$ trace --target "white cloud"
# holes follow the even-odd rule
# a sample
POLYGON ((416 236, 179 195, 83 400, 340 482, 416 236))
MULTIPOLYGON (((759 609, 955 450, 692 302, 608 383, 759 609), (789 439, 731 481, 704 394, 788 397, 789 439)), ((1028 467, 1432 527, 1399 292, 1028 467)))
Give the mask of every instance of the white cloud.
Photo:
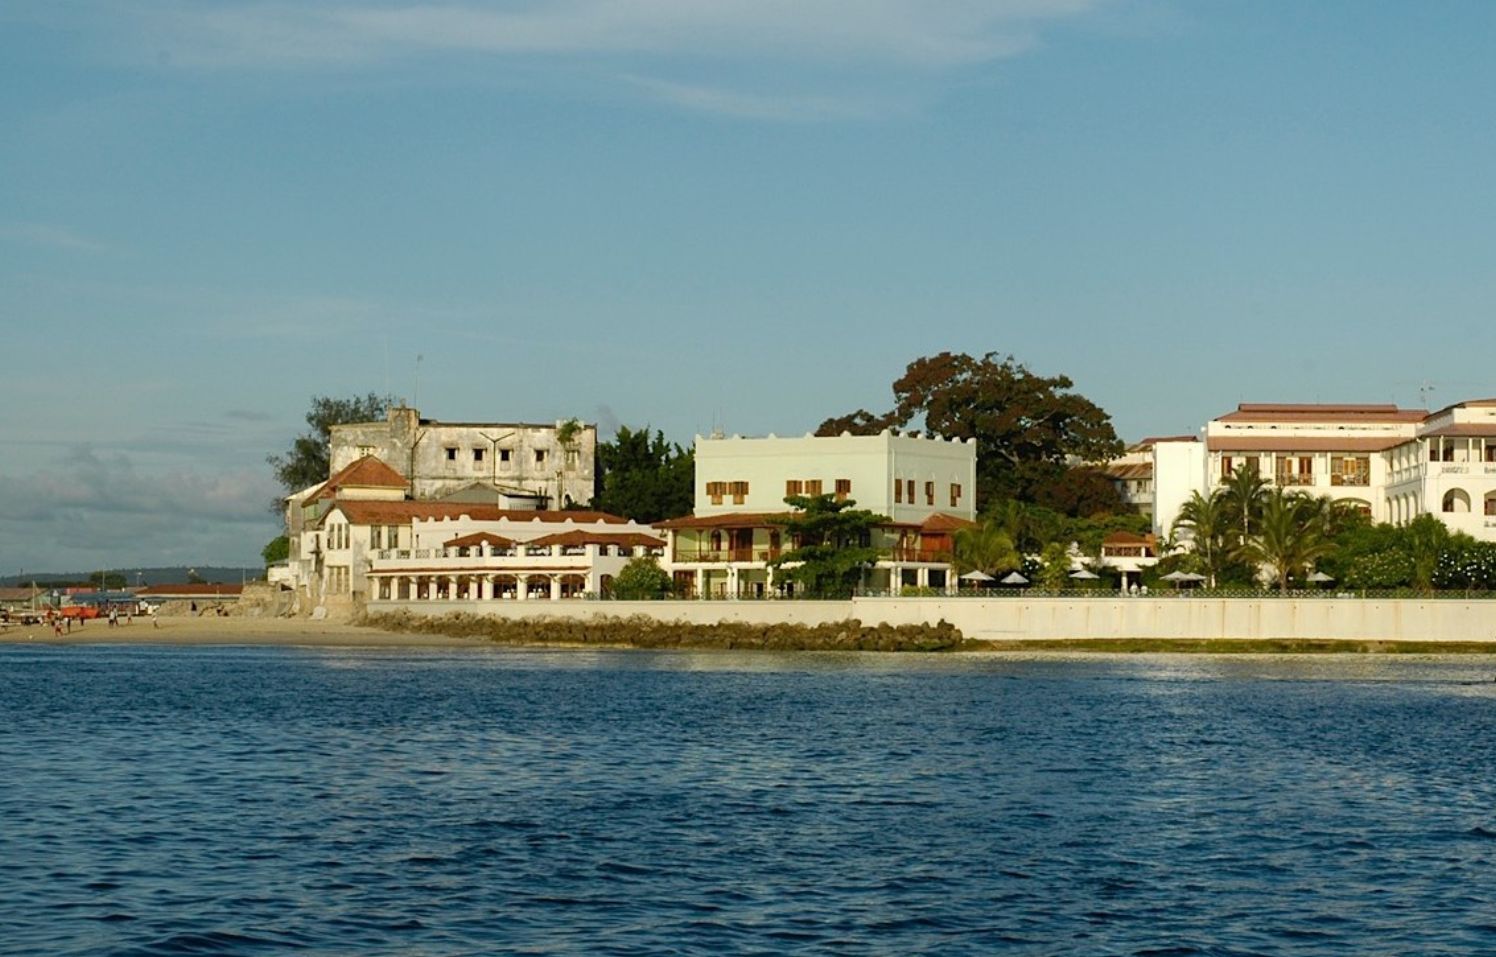
POLYGON ((348 0, 338 3, 137 4, 132 8, 155 40, 171 41, 173 61, 201 66, 349 64, 438 51, 470 51, 494 54, 652 54, 704 59, 787 58, 823 64, 899 64, 935 68, 990 61, 1019 53, 1033 45, 1039 25, 1094 10, 1103 0, 554 0, 543 2, 400 3, 376 0, 348 0))
POLYGON ((80 252, 103 252, 109 248, 106 244, 78 233, 66 227, 51 224, 28 222, 0 223, 0 241, 80 252))
POLYGON ((266 470, 230 470, 218 474, 180 469, 144 474, 126 453, 101 454, 88 447, 75 447, 36 472, 0 475, 0 498, 11 504, 0 518, 0 559, 11 565, 33 568, 168 564, 177 561, 249 561, 274 534, 277 524, 267 507, 278 491, 266 470))

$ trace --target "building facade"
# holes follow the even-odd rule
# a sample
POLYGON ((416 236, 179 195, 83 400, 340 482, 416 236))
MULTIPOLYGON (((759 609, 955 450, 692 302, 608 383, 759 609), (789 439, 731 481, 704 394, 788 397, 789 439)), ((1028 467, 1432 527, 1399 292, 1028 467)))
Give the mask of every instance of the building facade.
POLYGON ((1386 405, 1309 404, 1245 404, 1205 425, 1203 442, 1167 440, 1153 444, 1154 533, 1166 537, 1183 503, 1195 492, 1205 496, 1220 488, 1238 468, 1258 473, 1273 487, 1333 498, 1357 507, 1375 521, 1402 525, 1425 513, 1436 516, 1452 529, 1485 540, 1496 540, 1496 399, 1464 401, 1432 413, 1386 405))
POLYGON ((387 421, 339 425, 331 427, 330 470, 335 473, 361 458, 377 457, 407 479, 406 495, 413 500, 453 500, 515 508, 566 508, 592 500, 596 447, 596 427, 574 421, 549 424, 519 423, 450 423, 421 418, 416 409, 400 406, 389 409, 387 421))
POLYGON ((884 556, 868 571, 868 589, 951 588, 955 585, 950 558, 954 532, 975 518, 976 442, 884 433, 871 436, 740 437, 695 437, 695 508, 691 516, 657 524, 670 537, 665 566, 672 574, 678 594, 700 597, 762 597, 783 591, 772 563, 793 546, 784 533, 782 522, 790 513, 787 497, 828 495, 889 519, 875 530, 872 543, 884 556))

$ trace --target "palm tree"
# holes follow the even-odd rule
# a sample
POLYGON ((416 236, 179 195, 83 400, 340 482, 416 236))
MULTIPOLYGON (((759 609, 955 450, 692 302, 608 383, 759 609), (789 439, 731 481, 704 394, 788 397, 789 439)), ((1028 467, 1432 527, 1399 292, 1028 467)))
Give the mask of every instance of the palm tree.
POLYGON ((1224 494, 1227 511, 1239 532, 1239 541, 1243 543, 1251 537, 1253 528, 1261 512, 1267 491, 1267 482, 1257 470, 1239 466, 1223 484, 1221 490, 1224 494))
POLYGON ((1170 532, 1176 534, 1181 530, 1186 531, 1193 550, 1205 567, 1209 586, 1215 588, 1219 574, 1230 557, 1231 534, 1234 528, 1228 508, 1224 491, 1219 489, 1204 497, 1197 491, 1183 504, 1170 532))
POLYGON ((1023 560, 1008 533, 996 523, 990 520, 981 524, 957 530, 954 535, 953 546, 955 564, 960 572, 976 570, 991 574, 1018 568, 1023 560))
POLYGON ((1275 488, 1263 498, 1257 533, 1244 542, 1241 553, 1250 560, 1271 566, 1278 581, 1280 592, 1286 593, 1290 576, 1304 571, 1318 558, 1333 550, 1333 544, 1328 534, 1328 517, 1332 511, 1330 501, 1319 497, 1287 492, 1280 488, 1275 488))

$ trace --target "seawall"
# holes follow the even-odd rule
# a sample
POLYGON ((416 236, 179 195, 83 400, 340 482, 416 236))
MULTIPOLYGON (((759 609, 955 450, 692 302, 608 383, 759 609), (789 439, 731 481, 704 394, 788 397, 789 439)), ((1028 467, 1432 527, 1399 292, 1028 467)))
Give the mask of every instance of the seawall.
POLYGON ((855 619, 866 625, 932 624, 943 620, 957 627, 965 637, 983 640, 1146 639, 1236 639, 1422 641, 1496 641, 1496 600, 1437 600, 1189 598, 1106 598, 1036 597, 996 599, 934 598, 856 598, 846 601, 471 601, 369 602, 369 614, 401 611, 417 615, 443 615, 459 612, 513 619, 543 617, 582 619, 642 615, 664 621, 703 625, 726 621, 756 624, 794 623, 812 626, 855 619))

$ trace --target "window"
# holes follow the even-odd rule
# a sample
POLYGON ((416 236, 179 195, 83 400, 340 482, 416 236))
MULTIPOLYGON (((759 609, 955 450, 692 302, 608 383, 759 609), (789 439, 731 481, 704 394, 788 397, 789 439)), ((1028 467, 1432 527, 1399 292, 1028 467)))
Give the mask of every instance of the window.
POLYGON ((1260 474, 1260 457, 1255 455, 1245 456, 1243 467, 1249 474, 1260 474))
POLYGON ((735 481, 730 483, 728 492, 732 497, 733 503, 739 505, 744 504, 745 499, 749 489, 749 483, 745 481, 735 481))
POLYGON ((357 445, 357 456, 361 458, 374 455, 376 451, 374 445, 357 445))
POLYGON ((903 500, 903 481, 899 479, 895 478, 893 483, 894 493, 894 500, 896 504, 902 504, 903 500))
POLYGON ((850 496, 851 490, 851 483, 850 479, 835 479, 835 496, 837 501, 844 501, 850 496))
POLYGON ((484 459, 484 449, 476 447, 472 449, 472 458, 475 463, 481 463, 484 459))
POLYGON ((928 480, 925 484, 925 497, 927 506, 935 506, 935 482, 928 480))
POLYGON ((722 482, 707 482, 705 488, 706 494, 712 505, 721 505, 723 502, 723 498, 726 493, 726 483, 722 482))
POLYGON ((962 489, 960 483, 951 483, 950 488, 950 507, 955 508, 959 507, 962 489))
POLYGON ((455 461, 457 456, 457 447, 450 446, 445 448, 445 457, 447 461, 455 461))
POLYGON ((506 471, 510 470, 512 463, 512 449, 498 449, 500 469, 506 471))
POLYGON ((565 467, 567 471, 574 471, 578 468, 579 462, 579 451, 574 449, 568 449, 565 453, 565 467))
POLYGON ((798 496, 803 495, 804 488, 802 480, 786 479, 785 488, 786 497, 798 496))
POLYGON ((1331 484, 1335 486, 1369 486, 1370 460, 1368 456, 1332 456, 1330 460, 1330 472, 1331 484))
POLYGON ((1231 456, 1221 456, 1221 475, 1222 479, 1229 479, 1233 473, 1233 460, 1231 456))
POLYGON ((382 534, 383 530, 381 526, 375 525, 370 528, 370 549, 383 549, 382 538, 382 534))
POLYGON ((534 461, 536 466, 544 466, 546 459, 546 450, 540 449, 534 450, 534 461))
POLYGON ((909 505, 914 505, 916 501, 915 496, 915 482, 912 478, 906 481, 906 500, 909 505))
POLYGON ((821 480, 805 480, 806 496, 816 497, 823 494, 823 484, 821 480))
POLYGON ((395 549, 399 547, 399 526, 387 526, 387 548, 395 549))

